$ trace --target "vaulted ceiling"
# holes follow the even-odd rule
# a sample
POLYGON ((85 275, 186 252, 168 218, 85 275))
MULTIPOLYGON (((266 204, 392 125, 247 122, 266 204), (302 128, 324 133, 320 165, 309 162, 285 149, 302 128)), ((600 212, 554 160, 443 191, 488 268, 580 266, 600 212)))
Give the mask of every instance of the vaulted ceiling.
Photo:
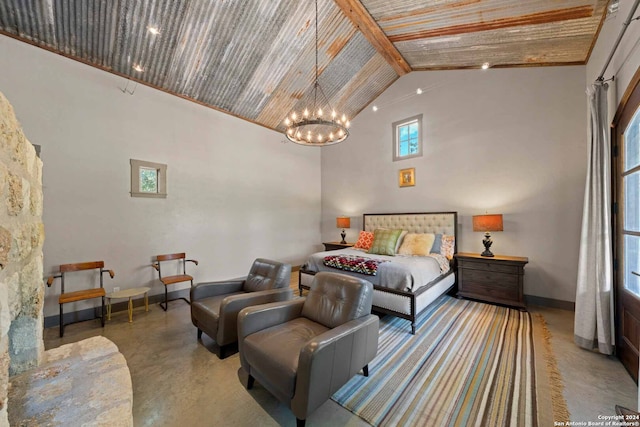
MULTIPOLYGON (((313 0, 0 0, 0 33, 170 93, 220 110, 272 129, 281 130, 283 119, 314 85, 315 5, 313 0), (160 33, 155 35, 148 30, 156 27, 160 33)), ((331 104, 352 118, 402 75, 414 70, 479 68, 484 62, 494 67, 561 65, 583 64, 587 61, 605 15, 608 0, 392 0, 318 0, 319 52, 319 81, 331 104)))

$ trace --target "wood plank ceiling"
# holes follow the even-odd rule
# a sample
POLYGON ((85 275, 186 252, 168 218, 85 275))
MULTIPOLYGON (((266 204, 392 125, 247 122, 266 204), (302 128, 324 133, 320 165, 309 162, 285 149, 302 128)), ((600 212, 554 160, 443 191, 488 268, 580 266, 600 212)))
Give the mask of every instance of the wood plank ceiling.
MULTIPOLYGON (((170 93, 279 131, 286 116, 314 86, 314 0, 0 0, 0 33, 170 93), (150 26, 159 29, 158 36, 149 32, 150 26)), ((393 0, 318 0, 320 84, 333 106, 353 118, 400 76, 414 70, 479 68, 485 61, 492 67, 571 65, 586 63, 605 15, 608 0, 393 0)))

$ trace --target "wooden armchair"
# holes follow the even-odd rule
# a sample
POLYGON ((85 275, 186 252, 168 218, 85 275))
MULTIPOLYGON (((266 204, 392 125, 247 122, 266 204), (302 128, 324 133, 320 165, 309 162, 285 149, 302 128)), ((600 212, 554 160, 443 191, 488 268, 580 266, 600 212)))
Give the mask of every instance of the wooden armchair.
POLYGON ((63 304, 72 302, 97 298, 101 297, 101 310, 100 314, 102 327, 104 327, 105 321, 105 291, 103 285, 103 273, 108 272, 112 279, 115 275, 113 270, 104 269, 104 261, 87 262, 60 265, 59 269, 60 273, 56 275, 48 277, 47 284, 50 288, 56 278, 61 278, 61 293, 59 297, 60 313, 60 337, 63 337, 64 331, 63 304), (100 288, 91 288, 70 292, 65 292, 65 273, 88 270, 99 269, 100 288))
POLYGON ((166 311, 168 307, 168 301, 172 301, 181 299, 190 304, 189 300, 183 297, 168 300, 168 295, 167 286, 173 284, 189 281, 193 287, 193 277, 187 274, 186 273, 186 262, 192 262, 196 265, 199 265, 197 260, 186 259, 186 253, 175 253, 173 254, 156 255, 156 262, 152 264, 152 267, 158 271, 159 279, 165 287, 165 294, 164 307, 162 301, 159 305, 166 311), (167 276, 163 276, 161 268, 161 262, 166 261, 177 261, 181 261, 183 274, 167 276))

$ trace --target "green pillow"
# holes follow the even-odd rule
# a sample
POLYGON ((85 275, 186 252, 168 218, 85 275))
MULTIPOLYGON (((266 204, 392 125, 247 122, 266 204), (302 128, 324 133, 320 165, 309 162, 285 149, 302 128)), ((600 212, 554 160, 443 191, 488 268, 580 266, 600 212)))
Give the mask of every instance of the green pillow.
POLYGON ((393 230, 389 229, 376 229, 374 232, 374 237, 372 245, 367 253, 374 254, 395 256, 395 250, 398 239, 402 232, 401 228, 393 230))

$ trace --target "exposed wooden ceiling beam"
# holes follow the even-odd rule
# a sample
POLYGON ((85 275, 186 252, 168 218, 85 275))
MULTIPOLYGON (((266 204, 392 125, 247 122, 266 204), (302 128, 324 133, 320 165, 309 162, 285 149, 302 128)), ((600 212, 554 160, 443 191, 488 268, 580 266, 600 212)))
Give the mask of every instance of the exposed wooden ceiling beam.
POLYGON ((387 37, 374 19, 369 13, 359 0, 334 0, 335 2, 356 27, 358 28, 378 52, 389 64, 396 72, 400 76, 409 73, 412 69, 393 44, 387 37))
POLYGON ((419 31, 411 33, 394 35, 387 38, 392 42, 413 41, 433 37, 438 37, 456 35, 502 29, 521 26, 529 26, 568 21, 576 19, 589 18, 594 15, 594 10, 592 6, 582 6, 548 11, 526 15, 472 23, 463 25, 458 25, 419 31))

